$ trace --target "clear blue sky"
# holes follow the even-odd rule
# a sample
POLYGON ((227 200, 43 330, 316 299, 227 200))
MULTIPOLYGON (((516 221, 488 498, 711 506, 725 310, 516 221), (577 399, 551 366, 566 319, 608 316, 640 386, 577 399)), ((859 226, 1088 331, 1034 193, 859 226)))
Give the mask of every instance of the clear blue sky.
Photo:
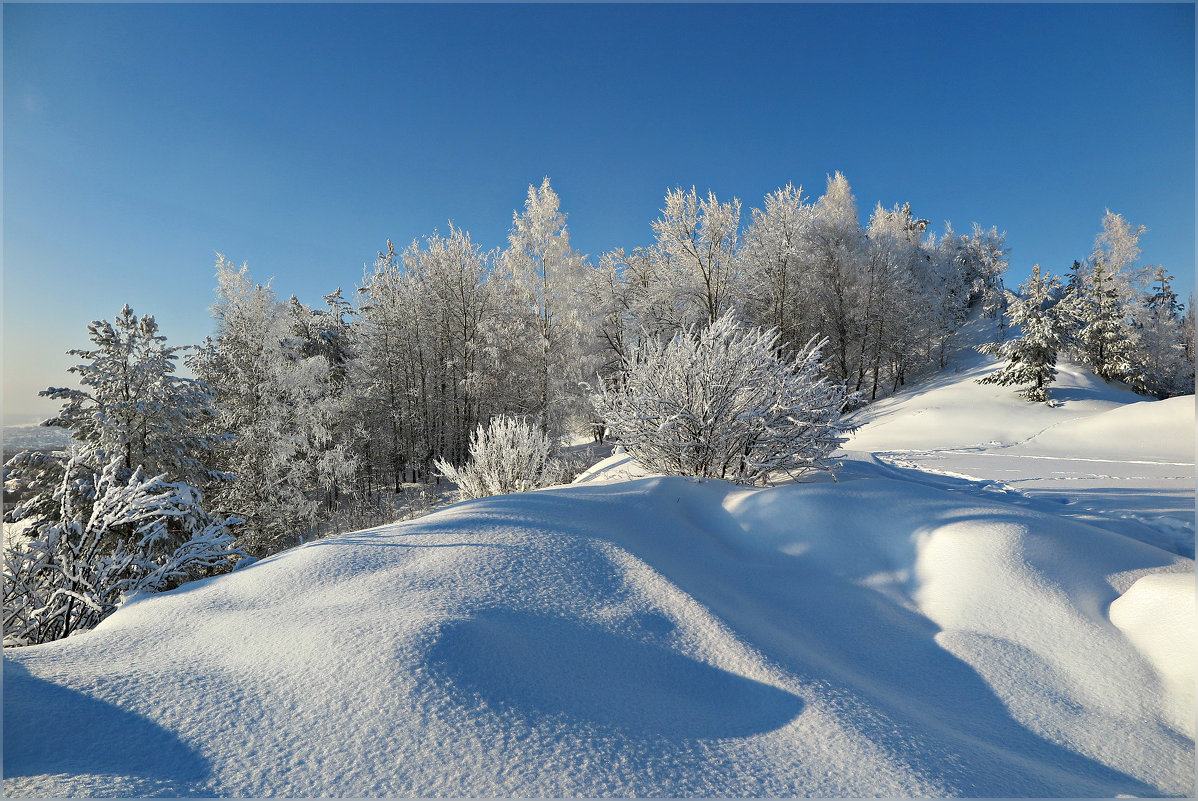
POLYGON ((350 293, 389 236, 398 247, 455 221, 485 247, 500 246, 529 186, 548 174, 564 205, 575 246, 590 254, 648 243, 666 188, 696 186, 755 207, 766 193, 791 181, 818 197, 828 172, 844 171, 863 211, 909 201, 917 215, 967 231, 974 221, 1008 232, 1013 288, 1037 261, 1057 273, 1089 253, 1106 206, 1151 229, 1142 241, 1146 261, 1171 267, 1185 293, 1194 286, 1194 8, 1193 4, 1073 5, 348 5, 3 5, 4 242, 4 409, 6 417, 57 408, 34 397, 39 388, 68 382, 66 348, 85 346, 87 321, 113 317, 124 303, 155 315, 172 344, 195 343, 211 331, 215 252, 249 264, 254 277, 312 304, 339 285, 350 293))

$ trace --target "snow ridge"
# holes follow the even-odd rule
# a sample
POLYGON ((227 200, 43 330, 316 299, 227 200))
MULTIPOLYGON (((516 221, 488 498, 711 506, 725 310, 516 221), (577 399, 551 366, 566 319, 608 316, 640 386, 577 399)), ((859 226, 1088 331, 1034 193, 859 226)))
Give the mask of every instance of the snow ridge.
POLYGON ((1130 403, 1116 390, 1063 366, 1063 406, 1033 408, 1004 389, 976 385, 977 365, 879 403, 848 445, 838 478, 766 488, 648 475, 619 450, 569 485, 460 503, 423 518, 308 543, 229 574, 129 601, 94 630, 65 640, 4 652, 4 790, 8 795, 702 796, 1191 796, 1194 791, 1194 562, 1152 542, 1152 531, 1193 531, 1192 459, 1178 458, 1174 440, 1193 437, 1193 402, 1130 403), (1086 459, 1110 459, 1103 480, 1086 459))

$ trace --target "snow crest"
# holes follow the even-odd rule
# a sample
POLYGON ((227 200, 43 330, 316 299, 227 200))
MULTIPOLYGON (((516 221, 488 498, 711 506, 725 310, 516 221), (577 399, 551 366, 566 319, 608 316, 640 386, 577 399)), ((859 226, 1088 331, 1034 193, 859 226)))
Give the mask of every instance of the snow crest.
POLYGON ((222 576, 130 600, 92 631, 44 645, 6 650, 4 664, 4 790, 8 795, 349 796, 1189 796, 1194 793, 1194 560, 1151 541, 1145 521, 1163 517, 1192 532, 1193 468, 1169 443, 1193 423, 1180 402, 1137 404, 1065 367, 1060 407, 1035 406, 976 383, 969 368, 877 405, 850 445, 837 478, 765 488, 648 475, 619 450, 568 486, 463 502, 423 518, 308 543, 222 576), (1144 422, 1144 440, 1131 443, 1115 434, 1133 418, 1144 422), (965 405, 990 416, 973 429, 965 405), (1088 438, 1107 431, 1105 449, 1088 438), (1170 476, 1190 475, 1188 491, 1170 476))

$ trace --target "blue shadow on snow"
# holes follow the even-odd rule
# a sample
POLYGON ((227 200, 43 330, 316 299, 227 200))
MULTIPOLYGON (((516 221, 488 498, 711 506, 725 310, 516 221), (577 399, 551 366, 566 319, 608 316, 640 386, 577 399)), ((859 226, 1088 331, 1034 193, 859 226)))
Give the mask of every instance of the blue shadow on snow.
POLYGON ((524 611, 493 609, 444 625, 429 654, 431 661, 458 691, 478 697, 494 708, 511 711, 529 718, 563 718, 624 730, 639 735, 684 739, 745 737, 781 728, 797 716, 805 706, 801 698, 776 687, 702 663, 665 647, 617 634, 583 622, 524 611))
POLYGON ((107 775, 139 779, 138 785, 153 789, 153 796, 208 796, 197 788, 211 773, 208 762, 167 730, 143 716, 31 675, 21 663, 3 658, 3 773, 5 778, 45 775, 107 775))

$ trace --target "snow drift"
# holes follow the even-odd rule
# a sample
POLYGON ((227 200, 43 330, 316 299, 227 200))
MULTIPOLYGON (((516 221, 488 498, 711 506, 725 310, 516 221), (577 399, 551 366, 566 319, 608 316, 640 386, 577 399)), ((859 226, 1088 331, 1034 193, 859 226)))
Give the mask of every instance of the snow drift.
MULTIPOLYGON (((8 795, 682 796, 1188 796, 1194 792, 1194 561, 1119 531, 1131 519, 1065 514, 1066 505, 1018 489, 1017 480, 1054 461, 1025 458, 1007 483, 919 469, 919 460, 951 459, 970 430, 939 424, 915 444, 920 418, 969 419, 951 405, 997 389, 974 385, 969 374, 942 382, 940 412, 926 404, 935 387, 880 405, 850 446, 839 480, 752 489, 716 481, 647 476, 619 452, 568 487, 464 502, 422 519, 314 542, 228 575, 130 601, 93 631, 62 641, 5 652, 4 789, 8 795)), ((984 437, 1026 443, 1071 415, 1081 437, 1123 414, 1168 416, 1179 403, 1150 403, 1134 413, 1123 398, 1097 397, 1036 409, 1007 393, 995 397, 984 437)))

